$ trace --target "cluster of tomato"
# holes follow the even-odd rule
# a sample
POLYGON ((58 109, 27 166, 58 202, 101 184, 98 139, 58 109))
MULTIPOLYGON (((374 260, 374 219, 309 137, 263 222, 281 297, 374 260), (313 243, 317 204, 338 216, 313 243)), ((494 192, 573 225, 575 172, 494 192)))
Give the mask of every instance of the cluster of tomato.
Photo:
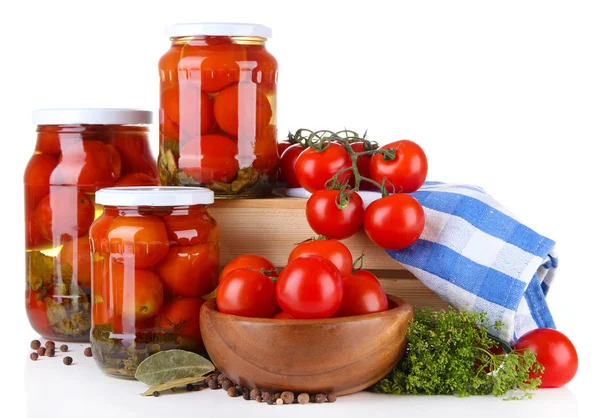
MULTIPOLYGON (((39 126, 35 153, 30 159, 24 173, 25 199, 26 249, 30 251, 62 247, 57 257, 56 276, 60 275, 61 267, 69 266, 72 276, 72 281, 84 290, 88 290, 91 284, 90 253, 88 230, 95 217, 95 208, 93 195, 98 189, 111 186, 158 185, 158 173, 149 146, 146 128, 102 125, 72 126, 39 126)), ((30 287, 27 297, 28 313, 34 328, 43 335, 49 335, 45 298, 52 296, 48 288, 33 291, 30 287)), ((38 273, 29 271, 29 275, 38 273)))
POLYGON ((416 191, 425 181, 428 167, 425 153, 419 145, 409 140, 401 140, 382 146, 379 150, 394 150, 393 158, 386 158, 383 153, 376 152, 371 155, 358 155, 354 164, 350 153, 363 153, 365 149, 365 141, 350 142, 349 149, 334 140, 321 149, 296 144, 280 143, 278 148, 281 153, 280 172, 281 178, 291 187, 302 187, 312 193, 306 208, 306 216, 309 224, 316 233, 333 239, 344 239, 350 237, 364 225, 365 232, 372 241, 381 247, 390 250, 397 250, 407 247, 416 241, 423 231, 425 220, 423 208, 418 201, 407 193, 416 191), (388 195, 371 203, 367 208, 363 210, 363 201, 357 190, 374 190, 378 188, 376 184, 383 185, 388 195), (339 183, 348 185, 349 191, 346 198, 341 198, 338 189, 327 189, 335 175, 339 183), (359 176, 358 180, 352 168, 355 164, 359 176))
POLYGON ((276 128, 274 124, 274 106, 277 71, 277 62, 262 45, 247 45, 236 43, 229 37, 207 37, 200 39, 175 43, 159 62, 161 77, 160 121, 161 145, 167 140, 177 141, 179 145, 179 169, 202 185, 209 185, 214 181, 228 183, 234 180, 239 169, 250 166, 264 172, 274 171, 278 161, 276 145, 276 128))
POLYGON ((219 231, 215 222, 202 205, 188 207, 163 208, 155 210, 120 210, 114 207, 105 207, 104 213, 90 228, 93 258, 92 265, 94 280, 92 318, 93 325, 112 324, 114 332, 134 335, 158 332, 174 334, 195 342, 201 347, 199 320, 200 308, 205 300, 201 297, 216 289, 219 266, 219 231))
POLYGON ((300 244, 293 249, 288 258, 288 263, 279 273, 270 261, 258 255, 245 255, 235 258, 225 266, 220 275, 216 298, 217 306, 220 312, 239 316, 284 319, 314 319, 360 315, 384 311, 388 309, 388 299, 375 275, 365 270, 354 271, 352 256, 348 248, 337 240, 312 240, 300 244))

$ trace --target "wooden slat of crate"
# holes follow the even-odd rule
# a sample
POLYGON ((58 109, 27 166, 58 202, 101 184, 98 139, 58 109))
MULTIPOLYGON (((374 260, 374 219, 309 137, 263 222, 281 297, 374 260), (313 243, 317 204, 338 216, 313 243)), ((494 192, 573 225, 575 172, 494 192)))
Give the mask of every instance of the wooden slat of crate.
MULTIPOLYGON (((259 254, 269 259, 279 268, 285 267, 289 255, 295 244, 315 235, 306 221, 305 212, 306 199, 284 198, 271 198, 269 199, 217 200, 210 208, 210 212, 220 225, 221 233, 221 261, 223 265, 236 256, 251 253, 259 254)), ((419 307, 427 306, 436 309, 446 308, 447 304, 395 261, 382 249, 373 244, 362 230, 351 238, 343 241, 348 247, 356 259, 364 251, 365 255, 363 267, 373 272, 380 280, 385 291, 403 298, 410 303, 419 307)))

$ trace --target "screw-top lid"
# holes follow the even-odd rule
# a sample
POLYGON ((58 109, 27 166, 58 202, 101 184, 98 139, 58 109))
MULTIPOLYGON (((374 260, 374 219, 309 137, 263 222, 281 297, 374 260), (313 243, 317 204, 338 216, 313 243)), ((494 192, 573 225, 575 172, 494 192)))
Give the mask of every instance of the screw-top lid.
POLYGON ((140 124, 152 124, 152 112, 147 110, 115 108, 69 108, 67 109, 43 109, 35 110, 32 115, 33 123, 37 125, 57 125, 80 124, 117 125, 140 124))
POLYGON ((206 22, 202 23, 181 23, 168 26, 165 30, 165 34, 171 38, 175 37, 194 36, 229 36, 252 37, 270 38, 272 34, 271 28, 260 24, 240 23, 227 23, 206 22))
POLYGON ((111 206, 126 206, 133 207, 142 206, 159 207, 201 205, 214 203, 214 192, 210 189, 198 187, 173 187, 141 186, 139 187, 112 187, 102 189, 96 192, 96 203, 111 206))

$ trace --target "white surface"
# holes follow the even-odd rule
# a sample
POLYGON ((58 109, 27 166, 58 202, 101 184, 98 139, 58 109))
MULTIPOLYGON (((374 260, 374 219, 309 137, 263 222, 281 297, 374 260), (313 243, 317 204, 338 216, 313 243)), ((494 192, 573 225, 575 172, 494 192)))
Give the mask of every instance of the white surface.
POLYGON ((238 23, 233 23, 225 22, 221 23, 211 22, 197 23, 182 23, 170 25, 165 29, 165 34, 169 37, 198 36, 206 35, 209 36, 246 36, 268 38, 272 37, 272 32, 271 28, 260 24, 238 23))
MULTIPOLYGON (((369 129, 369 137, 383 143, 407 137, 419 143, 429 156, 429 180, 472 183, 482 187, 529 225, 558 241, 560 267, 548 300, 559 329, 572 339, 580 354, 580 371, 566 392, 547 392, 532 402, 505 402, 493 399, 395 398, 377 403, 362 395, 325 406, 258 410, 276 414, 326 415, 332 411, 349 416, 462 416, 480 408, 484 417, 511 409, 509 416, 598 416, 597 304, 600 278, 598 263, 600 228, 598 202, 600 116, 600 67, 598 51, 600 36, 600 3, 593 1, 508 0, 500 2, 479 1, 346 1, 182 0, 177 2, 107 0, 101 3, 76 1, 37 1, 11 2, 11 12, 0 13, 2 63, 0 67, 0 108, 3 183, 2 226, 2 299, 0 304, 2 327, 0 397, 11 418, 28 414, 32 417, 109 417, 105 410, 118 411, 117 418, 164 412, 163 416, 227 416, 229 405, 247 409, 243 401, 205 393, 149 399, 138 398, 139 386, 102 377, 92 365, 46 370, 43 362, 31 364, 24 350, 33 335, 24 313, 24 254, 22 208, 22 172, 34 148, 35 136, 30 116, 32 109, 54 107, 118 107, 158 109, 158 58, 170 48, 163 29, 169 24, 193 20, 259 22, 272 27, 275 35, 267 47, 279 61, 278 123, 282 139, 289 128, 369 129), (563 404, 558 394, 570 393, 563 404)), ((152 131, 154 153, 158 150, 157 126, 152 131)))
POLYGON ((128 124, 152 124, 152 112, 147 110, 131 109, 101 108, 81 108, 59 109, 55 108, 53 109, 39 109, 34 111, 32 115, 32 122, 37 125, 85 124, 127 125, 128 124))
POLYGON ((139 206, 162 207, 200 205, 210 204, 214 203, 214 192, 210 189, 198 187, 184 187, 186 188, 164 186, 158 187, 152 186, 132 187, 111 187, 99 190, 96 194, 96 202, 103 205, 118 206, 129 206, 134 207, 139 206))

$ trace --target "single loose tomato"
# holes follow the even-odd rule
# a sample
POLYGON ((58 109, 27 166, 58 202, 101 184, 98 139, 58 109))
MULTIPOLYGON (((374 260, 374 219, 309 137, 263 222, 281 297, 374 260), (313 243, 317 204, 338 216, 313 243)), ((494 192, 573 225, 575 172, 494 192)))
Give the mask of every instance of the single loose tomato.
POLYGON ((157 177, 151 177, 150 175, 143 173, 131 173, 123 176, 116 182, 116 186, 124 187, 127 186, 155 186, 159 185, 159 181, 157 177))
POLYGON ((58 165, 58 159, 54 156, 42 154, 35 154, 30 159, 26 167, 24 175, 25 193, 30 204, 36 206, 43 198, 49 194, 50 190, 50 178, 52 173, 58 165))
POLYGON ((30 324, 36 332, 42 335, 48 334, 50 331, 50 325, 47 310, 47 305, 45 301, 45 297, 51 297, 51 294, 46 294, 43 298, 42 292, 29 289, 26 293, 26 301, 27 313, 30 324))
POLYGON ((91 270, 90 247, 90 241, 89 236, 85 235, 75 240, 70 240, 65 242, 58 256, 58 261, 62 266, 66 265, 70 267, 73 275, 73 279, 78 286, 89 289, 91 285, 91 270))
MULTIPOLYGON (((351 167, 351 160, 348 153, 340 143, 328 143, 323 150, 316 150, 312 148, 307 148, 299 155, 295 164, 295 169, 296 175, 301 186, 311 193, 325 188, 327 182, 337 173, 342 169, 351 167)), ((350 171, 341 175, 339 179, 342 183, 350 180, 350 171)))
POLYGON ((282 309, 296 319, 315 319, 331 317, 339 308, 343 297, 343 286, 342 277, 335 265, 325 258, 317 256, 303 256, 292 261, 282 270, 276 284, 276 290, 277 302, 282 309))
POLYGON ((374 243, 387 250, 397 250, 405 248, 417 241, 423 231, 425 224, 425 215, 421 204, 412 196, 405 194, 394 194, 374 201, 367 207, 364 213, 364 228, 367 235, 374 243))
POLYGON ((175 246, 171 247, 166 257, 157 266, 156 271, 163 282, 165 291, 170 294, 178 296, 193 297, 197 297, 208 294, 214 290, 218 283, 218 279, 219 260, 212 255, 217 251, 211 250, 212 244, 200 244, 192 246, 175 246))
POLYGON ((83 193, 79 191, 73 186, 52 186, 49 195, 42 199, 38 205, 35 213, 37 225, 40 233, 45 239, 56 243, 63 240, 80 237, 86 234, 95 217, 95 207, 91 200, 83 193))
POLYGON ((513 348, 517 350, 531 349, 536 355, 537 361, 545 367, 543 373, 530 373, 530 378, 541 377, 541 388, 550 388, 563 386, 573 379, 578 369, 578 357, 577 352, 572 342, 563 334, 555 329, 545 328, 540 328, 528 332, 519 338, 513 348))
POLYGON ((205 243, 210 240, 211 236, 218 227, 214 219, 210 217, 206 209, 195 210, 190 210, 185 213, 181 213, 184 211, 179 209, 175 212, 164 216, 163 220, 166 226, 169 241, 181 246, 188 245, 196 245, 201 243, 205 243))
POLYGON ((277 319, 294 319, 290 314, 284 311, 282 311, 278 313, 272 318, 277 319))
POLYGON ((254 147, 254 154, 256 158, 253 162, 252 165, 255 169, 267 172, 276 168, 279 160, 277 152, 277 130, 275 125, 269 125, 263 132, 257 135, 254 147))
POLYGON ((221 282, 231 271, 242 268, 246 268, 258 271, 264 270, 263 273, 270 277, 276 277, 278 273, 277 269, 272 262, 262 256, 253 254, 246 254, 237 257, 228 262, 222 270, 219 277, 219 282, 221 282))
POLYGON ((272 318, 279 311, 275 294, 275 285, 271 279, 261 272, 245 268, 234 270, 227 274, 219 284, 216 295, 216 303, 220 312, 233 315, 261 318, 272 318))
MULTIPOLYGON (((144 174, 158 182, 158 171, 155 159, 153 158, 147 137, 145 133, 119 133, 109 139, 108 144, 112 145, 119 152, 121 163, 121 175, 125 176, 131 174, 144 174)), ((122 177, 117 184, 123 181, 122 177)))
POLYGON ((361 315, 385 311, 388 309, 388 299, 379 281, 375 275, 365 270, 360 270, 355 273, 343 279, 343 298, 340 307, 335 315, 339 317, 348 316, 361 315))
POLYGON ((160 311, 164 299, 163 286, 159 276, 149 270, 132 268, 130 265, 123 265, 114 261, 111 265, 111 276, 113 291, 113 296, 115 303, 117 316, 129 319, 142 320, 150 318, 154 316, 160 311), (122 297, 122 303, 119 302, 122 297))
POLYGON ((164 305, 159 313, 156 317, 155 327, 158 328, 158 332, 163 332, 172 333, 176 335, 202 344, 199 318, 200 314, 200 310, 205 301, 203 298, 177 298, 164 305))
POLYGON ((336 240, 313 240, 299 244, 293 249, 288 258, 288 263, 289 263, 297 258, 305 256, 319 256, 325 258, 333 263, 338 269, 343 277, 350 275, 352 272, 353 263, 352 256, 348 248, 342 243, 336 240))
POLYGON ((220 128, 229 135, 240 137, 252 138, 261 133, 270 123, 273 113, 270 102, 265 94, 259 90, 255 84, 251 83, 240 83, 226 88, 217 95, 214 102, 214 108, 215 118, 220 128))
POLYGON ((400 140, 380 147, 380 149, 392 149, 396 151, 395 157, 390 160, 386 160, 382 154, 374 154, 371 159, 370 167, 370 174, 372 179, 379 183, 386 179, 386 187, 389 192, 404 193, 409 193, 418 190, 425 181, 428 169, 428 164, 426 156, 422 148, 414 142, 409 140, 400 140))
POLYGON ((205 184, 209 184, 216 181, 230 183, 236 175, 239 167, 237 158, 238 152, 237 144, 233 141, 226 137, 221 135, 205 135, 189 141, 182 147, 179 162, 179 168, 185 173, 199 182, 205 184))
POLYGON ((121 175, 121 162, 120 155, 114 146, 95 140, 85 140, 80 142, 74 143, 66 148, 61 155, 58 166, 54 171, 51 177, 51 183, 61 185, 77 185, 81 191, 92 193, 101 188, 112 186, 121 175))
POLYGON ((362 225, 364 212, 362 199, 358 193, 354 192, 350 194, 344 208, 340 208, 339 190, 320 190, 313 193, 306 205, 306 217, 310 226, 317 234, 334 239, 343 239, 348 238, 358 231, 362 225))
POLYGON ((178 127, 179 134, 177 138, 168 138, 171 139, 178 139, 182 132, 186 135, 192 138, 209 132, 214 128, 215 122, 213 101, 208 94, 202 91, 197 87, 190 83, 178 83, 180 84, 169 86, 161 91, 161 105, 164 112, 178 127))
POLYGON ((151 268, 160 262, 167 254, 169 250, 169 242, 164 222, 159 217, 148 215, 140 215, 136 216, 120 216, 114 219, 110 225, 108 231, 108 239, 112 256, 118 261, 122 263, 134 263, 135 268, 140 269, 151 268))
POLYGON ((300 183, 296 174, 295 165, 299 155, 303 152, 305 148, 299 144, 289 146, 281 155, 280 162, 280 175, 282 180, 291 188, 300 187, 300 183))

